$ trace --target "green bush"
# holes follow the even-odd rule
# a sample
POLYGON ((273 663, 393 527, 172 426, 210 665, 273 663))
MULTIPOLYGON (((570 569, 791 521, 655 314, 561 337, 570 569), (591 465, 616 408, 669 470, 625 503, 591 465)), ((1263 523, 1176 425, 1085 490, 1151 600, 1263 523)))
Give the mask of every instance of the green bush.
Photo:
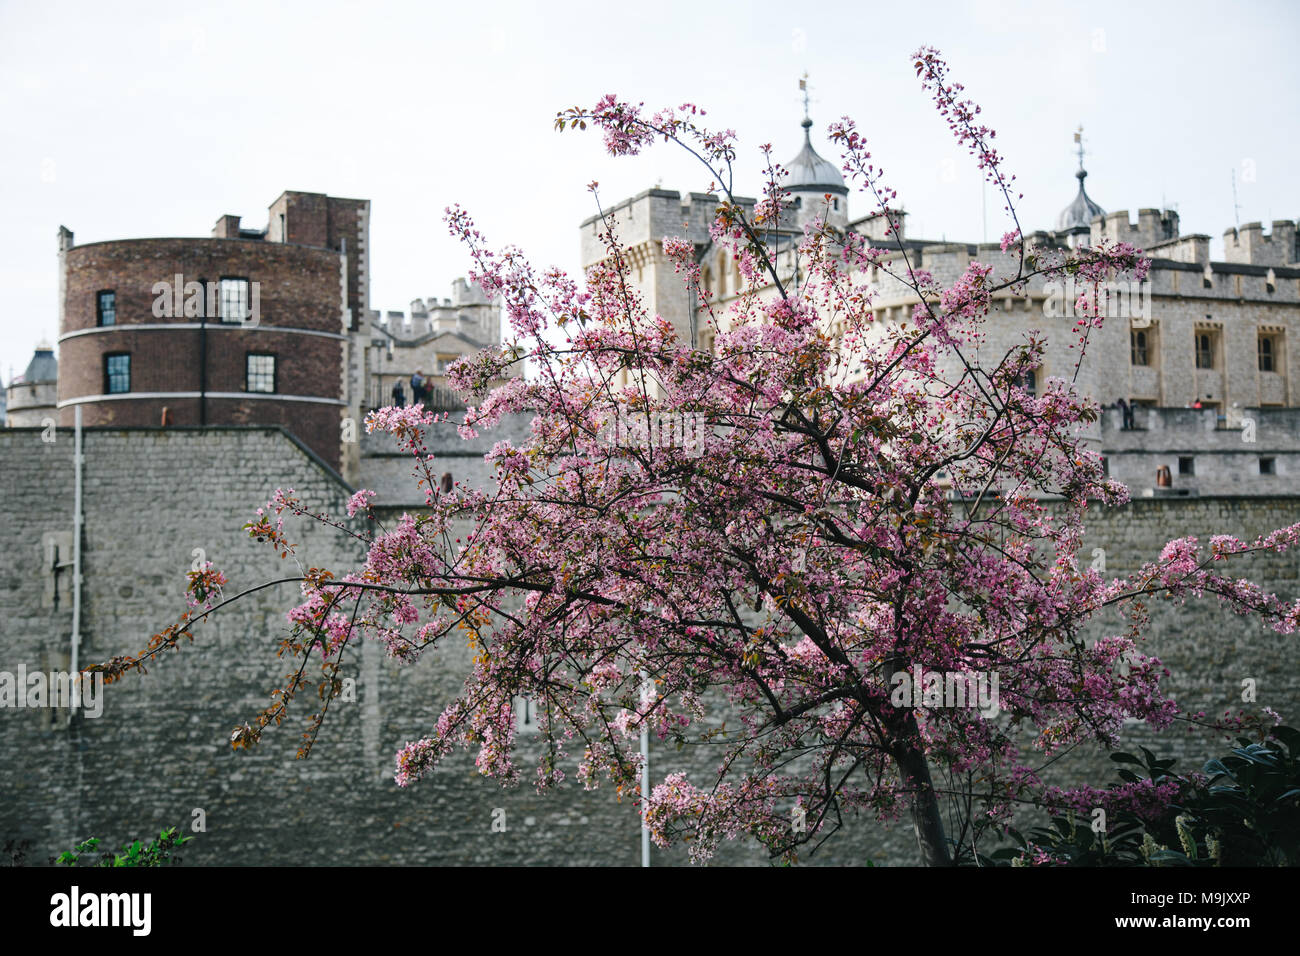
POLYGON ((1262 744, 1243 737, 1230 753, 1205 763, 1199 776, 1183 777, 1173 773, 1173 758, 1158 759, 1144 747, 1141 757, 1125 752, 1111 753, 1111 760, 1124 765, 1116 772, 1122 782, 1137 783, 1144 776, 1155 784, 1178 782, 1179 795, 1163 814, 1152 820, 1127 811, 1111 811, 1105 833, 1097 833, 1073 812, 1051 818, 1050 826, 1037 827, 1025 833, 1007 828, 1015 844, 978 859, 981 865, 1024 866, 1046 853, 1048 866, 1300 866, 1300 731, 1279 725, 1262 744))

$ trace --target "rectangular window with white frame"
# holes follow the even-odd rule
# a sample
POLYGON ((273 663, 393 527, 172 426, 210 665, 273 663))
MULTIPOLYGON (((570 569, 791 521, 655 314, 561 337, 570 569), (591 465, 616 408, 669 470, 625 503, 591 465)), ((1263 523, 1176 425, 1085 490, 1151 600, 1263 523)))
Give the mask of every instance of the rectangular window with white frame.
POLYGON ((240 323, 245 322, 250 316, 249 280, 245 278, 231 277, 222 277, 219 284, 219 314, 221 322, 240 323))
POLYGON ((97 326, 112 326, 116 324, 116 298, 114 290, 104 290, 97 293, 96 302, 97 326))
POLYGON ((277 363, 275 354, 250 352, 246 354, 246 385, 245 390, 249 392, 273 394, 277 392, 277 363))
POLYGON ((111 353, 104 356, 104 368, 105 394, 119 394, 131 392, 130 369, 131 357, 129 353, 111 353))

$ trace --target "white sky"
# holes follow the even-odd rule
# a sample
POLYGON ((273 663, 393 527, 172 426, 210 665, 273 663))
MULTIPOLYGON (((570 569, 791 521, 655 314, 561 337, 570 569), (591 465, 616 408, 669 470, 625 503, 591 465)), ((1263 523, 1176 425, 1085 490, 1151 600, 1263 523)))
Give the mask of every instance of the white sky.
MULTIPOLYGON (((267 207, 285 188, 371 199, 372 308, 405 310, 413 297, 444 296, 469 262, 442 222, 443 207, 459 201, 494 242, 520 244, 539 264, 578 268, 578 223, 594 211, 586 184, 598 179, 607 204, 651 186, 700 191, 708 178, 663 146, 633 160, 605 158, 597 133, 554 133, 555 111, 614 92, 652 108, 694 100, 741 137, 742 194, 757 190, 757 144, 770 141, 783 161, 800 146, 798 76, 810 71, 816 148, 833 161, 825 124, 846 113, 856 118, 909 212, 910 234, 973 241, 983 239, 980 179, 918 87, 909 56, 919 44, 938 46, 978 103, 1025 195, 1019 210, 1027 230, 1048 227, 1075 192, 1072 130, 1085 125, 1089 194, 1109 211, 1177 204, 1184 233, 1210 233, 1218 259, 1223 230, 1233 224, 1232 170, 1236 169, 1240 222, 1300 216, 1295 92, 1300 86, 1300 4, 1276 3, 827 2, 774 3, 378 2, 73 3, 0 1, 0 201, 5 214, 0 236, 0 378, 23 371, 39 338, 57 336, 56 228, 67 224, 80 243, 109 239, 208 235, 219 214, 240 214, 246 227, 265 227, 267 207)), ((1007 228, 990 193, 987 236, 996 239, 1007 228)), ((866 212, 866 199, 853 197, 850 215, 866 212)))

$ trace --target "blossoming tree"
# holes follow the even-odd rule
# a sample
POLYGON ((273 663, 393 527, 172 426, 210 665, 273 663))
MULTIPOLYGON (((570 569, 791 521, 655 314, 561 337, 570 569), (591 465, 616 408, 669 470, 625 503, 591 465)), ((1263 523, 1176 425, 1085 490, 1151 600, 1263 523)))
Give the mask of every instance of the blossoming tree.
MULTIPOLYGON (((564 779, 563 759, 574 756, 587 787, 607 781, 634 800, 658 844, 685 837, 702 859, 722 840, 751 834, 783 857, 833 834, 845 814, 910 815, 924 864, 958 862, 1020 802, 1091 806, 1169 798, 1150 786, 1101 792, 1047 789, 1036 766, 1083 740, 1113 744, 1128 717, 1159 727, 1205 715, 1183 714, 1161 689, 1162 664, 1141 652, 1146 596, 1213 596, 1285 633, 1295 629, 1300 608, 1219 571, 1236 554, 1294 546, 1300 525, 1249 543, 1220 535, 1203 552, 1193 538, 1173 542, 1132 576, 1110 579, 1077 561, 1086 510, 1127 500, 1081 434, 1099 409, 1063 379, 1033 393, 1020 385, 1044 352, 1042 337, 1030 337, 991 366, 973 358, 995 295, 1022 291, 1032 279, 1073 277, 1086 290, 1122 273, 1140 280, 1147 265, 1132 246, 1102 243, 1076 251, 1028 247, 1016 227, 1002 240, 1011 275, 975 261, 950 289, 913 265, 906 246, 817 225, 791 236, 781 168, 766 157, 766 193, 752 211, 732 196, 733 134, 709 129, 692 104, 652 114, 613 97, 557 116, 560 128, 599 128, 612 155, 632 155, 660 140, 689 149, 720 189, 712 242, 732 254, 745 283, 724 306, 703 285, 693 244, 670 235, 662 242, 715 336, 704 351, 644 308, 613 218, 604 217, 607 257, 579 283, 557 270, 536 272, 517 250, 493 251, 460 208, 447 216, 475 262, 475 280, 506 305, 511 342, 455 364, 448 379, 471 403, 460 422, 417 406, 372 412, 366 428, 389 432, 412 453, 428 508, 369 532, 365 566, 298 574, 302 594, 283 647, 297 666, 263 714, 234 730, 234 747, 252 746, 305 688, 322 700, 309 722, 304 755, 342 686, 345 650, 360 639, 380 640, 402 662, 456 633, 477 647, 472 671, 429 732, 397 754, 396 784, 410 786, 461 743, 475 749, 481 773, 516 782, 515 698, 536 702, 541 744, 533 782, 545 789, 564 779), (527 442, 493 446, 494 487, 439 493, 426 443, 441 428, 469 437, 518 411, 536 415, 527 442), (660 740, 715 748, 717 765, 708 774, 673 772, 642 794, 638 737, 646 727, 660 740), (908 285, 919 303, 908 321, 881 322, 864 278, 872 266, 908 285), (944 706, 933 675, 994 676, 996 708, 944 706), (612 441, 611 422, 694 422, 698 441, 612 441), (1106 607, 1122 612, 1118 633, 1087 640, 1083 626, 1106 607), (489 390, 507 366, 524 361, 534 373, 489 390)), ((969 149, 1015 222, 1013 187, 987 129, 935 50, 921 49, 914 68, 958 142, 969 149)), ((210 566, 191 574, 191 608, 139 654, 99 665, 112 680, 157 658, 224 603, 222 572, 210 566)), ((848 177, 893 221, 892 196, 857 127, 847 119, 831 127, 848 177)), ((330 519, 290 492, 279 492, 246 528, 289 558, 286 514, 330 519)), ((1079 362, 1101 320, 1083 299, 1076 344, 1079 362)), ((349 516, 371 515, 372 493, 357 492, 349 516)))

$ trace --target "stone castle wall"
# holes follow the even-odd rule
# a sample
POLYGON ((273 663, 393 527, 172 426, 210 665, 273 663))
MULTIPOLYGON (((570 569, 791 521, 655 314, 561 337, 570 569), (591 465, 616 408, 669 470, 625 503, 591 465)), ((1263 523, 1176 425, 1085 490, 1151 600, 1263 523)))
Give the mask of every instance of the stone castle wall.
MULTIPOLYGON (((415 665, 398 669, 371 641, 348 656, 358 699, 335 704, 311 759, 294 761, 305 705, 252 752, 232 752, 229 733, 262 709, 285 669, 274 652, 297 589, 289 583, 245 598, 198 629, 195 642, 150 669, 106 690, 103 716, 67 721, 67 711, 0 710, 0 838, 32 840, 31 860, 42 860, 91 835, 119 843, 167 825, 189 825, 197 808, 205 812, 207 829, 183 853, 186 864, 500 864, 637 865, 640 824, 633 808, 606 788, 586 793, 573 781, 576 755, 563 764, 571 776, 559 792, 538 796, 528 783, 507 791, 475 772, 472 753, 458 753, 422 783, 402 791, 391 782, 393 752, 424 734, 459 687, 469 664, 469 649, 449 641, 415 665), (505 811, 506 833, 492 831, 493 809, 505 811)), ((240 527, 277 487, 292 487, 314 506, 342 516, 349 489, 281 429, 252 427, 160 430, 94 429, 85 432, 83 663, 137 651, 184 607, 184 578, 199 548, 230 576, 229 592, 299 572, 241 533, 240 527)), ((0 431, 0 453, 8 492, 0 539, 0 671, 67 669, 71 617, 66 577, 46 585, 44 535, 71 531, 73 499, 72 433, 59 429, 54 443, 43 442, 41 429, 0 431)), ((1292 642, 1203 603, 1158 615, 1152 645, 1169 662, 1180 701, 1222 711, 1232 705, 1242 676, 1258 678, 1261 700, 1293 718, 1300 700, 1292 642)), ((1186 501, 1149 500, 1095 516, 1084 549, 1105 548, 1110 573, 1129 569, 1180 534, 1255 533, 1300 520, 1300 498, 1214 499, 1186 501)), ((912 862, 916 856, 909 827, 851 819, 811 863, 912 862)), ((363 552, 355 538, 290 519, 304 566, 355 566, 363 552)), ((654 777, 677 768, 700 775, 717 760, 712 751, 667 752, 651 749, 654 777)), ((1291 554, 1247 566, 1266 586, 1297 595, 1295 557, 1291 554)), ((761 865, 767 858, 758 845, 739 841, 722 847, 718 862, 761 865)), ((1102 753, 1075 757, 1072 768, 1093 784, 1109 779, 1112 766, 1102 753)), ((1209 746, 1179 733, 1165 739, 1188 762, 1210 756, 1209 746)), ((686 852, 654 850, 654 865, 683 863, 686 852)), ((483 441, 507 437, 484 431, 483 441)))
POLYGON ((1172 483, 1171 493, 1198 495, 1262 495, 1295 494, 1300 467, 1300 408, 1237 408, 1232 418, 1220 417, 1214 409, 1138 407, 1133 410, 1133 429, 1122 429, 1122 415, 1116 407, 1103 410, 1101 452, 1107 457, 1109 475, 1127 484, 1134 497, 1150 494, 1157 485, 1157 468, 1169 467, 1172 483))

